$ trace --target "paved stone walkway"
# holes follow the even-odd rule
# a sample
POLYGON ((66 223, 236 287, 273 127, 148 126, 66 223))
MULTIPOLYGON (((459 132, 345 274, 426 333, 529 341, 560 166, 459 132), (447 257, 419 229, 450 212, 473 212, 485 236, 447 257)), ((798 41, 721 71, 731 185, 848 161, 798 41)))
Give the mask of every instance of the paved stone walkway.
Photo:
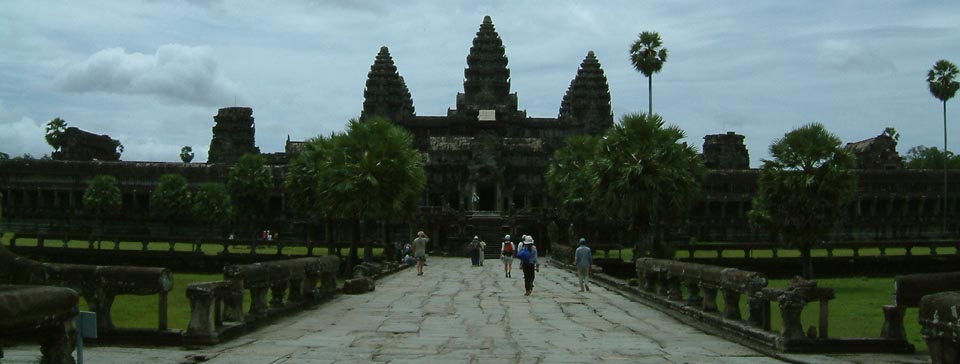
MULTIPOLYGON (((691 328, 647 306, 597 286, 589 293, 578 293, 574 274, 544 265, 539 273, 533 295, 524 297, 522 274, 516 266, 512 279, 503 279, 502 264, 488 259, 485 267, 472 267, 467 258, 431 258, 423 276, 417 276, 414 269, 403 271, 379 281, 375 292, 357 296, 340 296, 314 310, 284 319, 259 331, 221 345, 196 351, 174 348, 158 349, 102 347, 86 350, 88 363, 173 363, 194 362, 193 358, 212 363, 419 363, 586 363, 609 362, 654 363, 782 363, 750 349, 691 328)), ((789 361, 829 363, 872 362, 918 362, 913 360, 887 361, 897 357, 833 356, 789 356, 789 361)), ((36 362, 38 352, 35 347, 11 347, 2 363, 36 362)))

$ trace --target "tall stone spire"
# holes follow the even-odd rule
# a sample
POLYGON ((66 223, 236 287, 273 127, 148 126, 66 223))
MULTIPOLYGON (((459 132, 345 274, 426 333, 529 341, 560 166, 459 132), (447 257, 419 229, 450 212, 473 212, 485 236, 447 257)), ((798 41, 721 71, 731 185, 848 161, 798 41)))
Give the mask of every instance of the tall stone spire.
POLYGON ((510 94, 510 72, 507 67, 508 61, 502 41, 495 29, 490 16, 486 16, 475 37, 467 59, 467 66, 465 70, 464 93, 458 94, 457 103, 458 110, 465 111, 472 111, 484 109, 495 110, 499 112, 517 112, 517 101, 516 94, 510 94))
POLYGON ((364 100, 361 120, 377 116, 385 117, 394 122, 401 122, 411 119, 415 114, 412 98, 403 78, 399 74, 387 47, 383 46, 380 50, 369 73, 364 92, 364 100))
POLYGON ((562 122, 574 123, 582 125, 586 133, 593 135, 600 135, 613 125, 613 118, 611 106, 611 98, 608 83, 603 70, 593 51, 589 51, 577 72, 561 102, 558 119, 562 122))

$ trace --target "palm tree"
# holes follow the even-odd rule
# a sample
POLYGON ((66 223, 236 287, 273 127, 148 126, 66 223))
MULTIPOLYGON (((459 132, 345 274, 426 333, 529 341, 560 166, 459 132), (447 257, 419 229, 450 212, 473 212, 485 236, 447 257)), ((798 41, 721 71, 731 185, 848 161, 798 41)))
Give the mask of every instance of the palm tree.
POLYGON ((413 215, 426 182, 426 176, 419 153, 414 149, 412 135, 380 116, 360 122, 354 119, 348 122, 346 134, 335 134, 329 138, 318 137, 308 141, 303 153, 291 164, 285 183, 298 207, 318 214, 353 220, 353 229, 348 270, 352 269, 358 259, 357 248, 362 239, 363 221, 377 219, 388 221, 393 218, 413 215))
MULTIPOLYGON (((696 148, 680 142, 686 134, 676 126, 664 126, 664 122, 659 115, 641 114, 629 114, 622 117, 619 123, 613 127, 599 140, 593 162, 588 165, 592 186, 597 193, 592 202, 594 211, 605 211, 607 216, 630 219, 641 240, 645 240, 653 225, 655 233, 665 223, 681 217, 688 211, 698 194, 704 171, 704 167, 696 148)), ((672 258, 669 251, 660 245, 656 234, 653 245, 649 250, 653 256, 672 258)), ((642 253, 635 248, 634 258, 642 253)))
POLYGON ((593 211, 590 203, 596 190, 591 186, 591 176, 588 172, 588 166, 593 160, 596 153, 596 148, 599 138, 593 136, 585 135, 583 136, 572 136, 566 139, 563 147, 557 150, 545 176, 548 191, 564 217, 571 220, 578 226, 582 227, 586 225, 587 220, 595 220, 598 215, 593 211))
POLYGON ((62 136, 66 129, 67 125, 66 121, 58 117, 56 117, 46 124, 45 133, 45 139, 49 145, 53 148, 55 154, 59 151, 62 146, 62 136))
POLYGON ((753 209, 748 213, 752 222, 780 233, 785 243, 798 247, 801 252, 803 277, 810 280, 813 276, 812 263, 810 253, 812 248, 839 220, 846 204, 856 190, 856 175, 850 170, 854 165, 854 157, 843 145, 839 138, 826 130, 822 124, 811 123, 789 132, 769 146, 772 160, 764 160, 758 181, 758 190, 753 202, 753 209))
POLYGON ((640 34, 638 39, 633 42, 630 49, 630 57, 635 69, 645 75, 648 79, 649 105, 648 114, 653 115, 652 104, 652 74, 659 73, 667 59, 667 49, 662 47, 662 41, 658 33, 645 31, 640 34))
MULTIPOLYGON (((927 80, 931 94, 942 102, 943 108, 944 150, 945 155, 949 155, 947 144, 947 135, 946 102, 954 96, 960 87, 960 84, 955 79, 958 73, 957 66, 946 60, 939 60, 928 73, 927 80)), ((944 174, 943 215, 943 231, 946 232, 947 210, 947 160, 945 157, 943 166, 944 174)))
POLYGON ((185 146, 181 148, 180 157, 183 163, 190 163, 194 158, 194 154, 191 146, 185 146))

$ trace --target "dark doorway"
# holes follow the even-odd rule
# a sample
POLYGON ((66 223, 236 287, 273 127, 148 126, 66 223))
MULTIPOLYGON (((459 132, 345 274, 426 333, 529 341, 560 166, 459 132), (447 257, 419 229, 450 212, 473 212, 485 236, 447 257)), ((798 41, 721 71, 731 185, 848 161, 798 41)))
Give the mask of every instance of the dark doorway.
POLYGON ((479 202, 476 208, 480 211, 494 211, 496 208, 496 190, 495 186, 477 186, 477 194, 479 197, 479 202))

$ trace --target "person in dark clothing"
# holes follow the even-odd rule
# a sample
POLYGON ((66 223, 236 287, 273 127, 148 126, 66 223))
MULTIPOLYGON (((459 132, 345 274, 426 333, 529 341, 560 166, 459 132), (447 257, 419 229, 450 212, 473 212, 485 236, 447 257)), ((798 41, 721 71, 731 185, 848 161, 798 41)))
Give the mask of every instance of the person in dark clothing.
POLYGON ((535 275, 539 270, 539 265, 537 248, 533 239, 532 236, 525 236, 524 241, 519 244, 517 257, 521 260, 521 266, 524 276, 525 296, 528 296, 532 294, 534 286, 535 275))

